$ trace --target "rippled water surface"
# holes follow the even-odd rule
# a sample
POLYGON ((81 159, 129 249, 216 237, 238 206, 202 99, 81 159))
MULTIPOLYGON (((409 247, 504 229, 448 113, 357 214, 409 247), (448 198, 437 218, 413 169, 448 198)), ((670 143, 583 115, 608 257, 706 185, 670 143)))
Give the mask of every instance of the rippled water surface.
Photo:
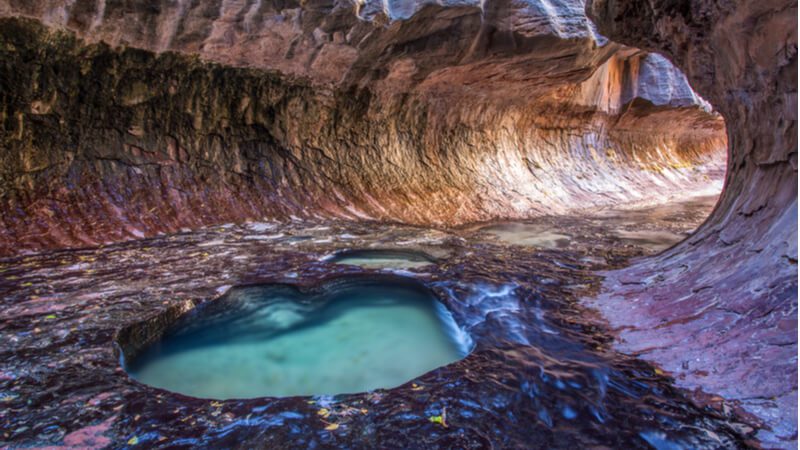
POLYGON ((285 286, 251 287, 232 291, 227 296, 184 317, 159 344, 153 346, 130 365, 129 371, 138 380, 150 385, 197 397, 220 399, 302 395, 352 393, 394 387, 428 371, 466 356, 470 345, 455 330, 453 319, 424 288, 405 285, 386 280, 381 282, 354 282, 332 288, 322 293, 306 294, 285 286))

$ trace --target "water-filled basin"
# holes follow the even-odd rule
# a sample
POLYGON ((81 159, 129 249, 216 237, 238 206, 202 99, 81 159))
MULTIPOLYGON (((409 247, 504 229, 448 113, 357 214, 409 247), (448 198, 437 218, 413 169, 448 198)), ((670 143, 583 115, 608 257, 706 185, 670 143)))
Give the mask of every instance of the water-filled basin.
POLYGON ((363 249, 361 250, 348 250, 340 252, 332 256, 328 261, 339 264, 355 265, 366 268, 412 269, 427 266, 435 262, 433 258, 421 252, 406 250, 376 249, 363 249))
POLYGON ((235 288, 221 298, 200 306, 183 316, 167 329, 160 341, 144 349, 125 365, 129 374, 142 383, 196 397, 220 399, 350 393, 398 386, 433 369, 461 359, 468 353, 469 347, 446 308, 424 287, 409 280, 394 277, 382 279, 346 279, 328 283, 307 293, 289 285, 264 285, 235 288))
POLYGON ((510 222, 506 223, 500 223, 487 226, 480 229, 482 231, 493 235, 504 242, 515 245, 537 247, 551 249, 559 249, 568 247, 571 239, 571 236, 557 232, 545 225, 533 224, 518 222, 510 222))
POLYGON ((686 235, 667 231, 661 231, 639 230, 632 231, 626 230, 618 230, 614 233, 620 241, 630 245, 634 245, 642 247, 651 252, 660 252, 680 242, 686 238, 686 235))

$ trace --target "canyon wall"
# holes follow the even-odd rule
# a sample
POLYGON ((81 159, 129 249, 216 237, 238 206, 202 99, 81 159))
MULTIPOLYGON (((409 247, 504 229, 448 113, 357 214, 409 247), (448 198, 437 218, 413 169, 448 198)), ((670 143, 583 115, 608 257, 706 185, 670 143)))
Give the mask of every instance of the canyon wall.
POLYGON ((788 1, 636 1, 594 0, 586 8, 604 34, 617 41, 666 54, 686 73, 691 83, 726 118, 729 144, 729 168, 720 202, 708 221, 689 240, 662 254, 608 275, 605 295, 587 302, 603 310, 611 323, 621 329, 619 348, 658 362, 684 386, 741 400, 746 410, 760 417, 773 430, 758 433, 766 447, 796 448, 797 424, 797 2, 788 1))
POLYGON ((597 35, 578 2, 565 2, 552 12, 526 3, 434 5, 420 4, 403 13, 369 4, 330 3, 306 4, 250 2, 169 2, 149 7, 80 0, 72 2, 0 2, 0 14, 35 18, 8 18, 2 23, 2 87, 3 118, 1 180, 3 218, 0 227, 0 253, 104 243, 213 224, 258 219, 342 219, 396 221, 440 227, 501 218, 521 218, 611 205, 652 203, 712 186, 724 173, 724 122, 688 85, 685 78, 663 57, 612 43, 597 35))
POLYGON ((788 0, 593 0, 584 6, 599 28, 587 19, 582 0, 516 1, 343 1, 241 0, 132 2, 120 0, 0 0, 0 143, 0 255, 50 248, 91 245, 234 221, 254 219, 343 219, 394 221, 437 226, 580 211, 587 208, 651 203, 709 188, 725 171, 725 147, 730 145, 725 188, 715 212, 693 237, 663 254, 607 274, 604 295, 586 301, 601 310, 619 331, 619 348, 657 362, 683 386, 735 399, 773 429, 759 432, 766 444, 787 448, 796 438, 797 222, 797 5, 788 0), (721 113, 728 125, 693 91, 689 83, 721 113))

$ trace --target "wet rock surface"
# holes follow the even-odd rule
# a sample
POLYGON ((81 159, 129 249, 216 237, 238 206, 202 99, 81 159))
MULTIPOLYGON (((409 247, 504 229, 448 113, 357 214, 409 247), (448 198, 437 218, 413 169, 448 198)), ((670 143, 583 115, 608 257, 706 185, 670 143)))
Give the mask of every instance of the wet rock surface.
MULTIPOLYGON (((251 69, 223 67, 172 52, 157 56, 146 51, 85 44, 69 33, 49 30, 30 20, 2 19, 0 29, 0 84, 15 87, 0 92, 4 106, 2 145, 9 150, 0 155, 3 218, 0 222, 0 254, 8 254, 31 249, 93 245, 247 219, 333 218, 452 225, 503 218, 517 219, 613 205, 656 203, 688 191, 716 188, 724 173, 724 125, 675 80, 663 84, 671 92, 659 98, 635 84, 650 58, 635 54, 613 56, 595 78, 587 79, 596 66, 578 71, 573 64, 546 68, 547 75, 535 75, 541 68, 527 67, 541 83, 508 101, 473 95, 442 96, 409 88, 385 97, 377 86, 322 89, 311 81, 251 69), (480 109, 464 99, 481 100, 480 109)), ((469 85, 451 78, 447 84, 467 89, 469 85)))
MULTIPOLYGON (((591 1, 585 6, 598 27, 585 18, 582 1, 494 2, 295 3, 260 1, 120 3, 109 0, 0 0, 0 15, 30 17, 55 28, 64 27, 90 42, 107 41, 114 47, 92 46, 28 20, 5 19, 0 27, 2 124, 0 255, 108 243, 229 222, 270 219, 397 221, 425 226, 567 214, 558 224, 546 218, 532 223, 572 237, 595 227, 585 216, 601 207, 656 203, 700 189, 722 176, 726 142, 730 156, 723 195, 711 217, 688 241, 623 269, 593 261, 530 262, 527 256, 547 252, 488 243, 502 258, 476 262, 495 278, 524 284, 523 292, 557 292, 536 284, 538 269, 564 285, 563 271, 588 277, 581 285, 597 286, 595 275, 607 277, 598 291, 559 295, 564 302, 577 297, 602 312, 618 336, 617 349, 658 363, 682 387, 725 395, 762 420, 758 436, 767 446, 796 447, 797 299, 797 4, 788 0, 746 1, 679 0, 591 1), (689 83, 724 116, 728 129, 692 90, 689 83)), ((115 326, 151 311, 171 293, 155 263, 174 264, 186 273, 166 276, 176 292, 198 300, 213 297, 213 283, 246 276, 217 269, 208 281, 191 280, 186 260, 212 251, 184 251, 209 230, 84 253, 80 251, 13 259, 8 285, 6 326, 13 331, 26 372, 21 383, 46 411, 64 413, 14 428, 8 439, 75 446, 150 439, 136 423, 149 415, 174 424, 182 410, 174 397, 164 400, 177 411, 143 406, 142 391, 117 377, 112 390, 102 392, 79 377, 55 377, 59 364, 81 376, 75 357, 102 373, 113 374, 106 345, 115 326), (54 331, 49 322, 61 310, 87 321, 87 331, 54 331), (79 257, 98 258, 119 251, 131 260, 104 270, 79 257), (95 270, 102 289, 92 292, 84 270, 95 270), (71 302, 91 302, 94 316, 83 316, 71 302), (73 350, 57 358, 49 356, 55 347, 73 350), (36 329, 48 329, 46 339, 34 339, 36 329), (148 256, 147 242, 158 242, 154 256, 148 256)), ((289 441, 292 419, 310 427, 309 417, 282 406, 267 425, 280 431, 235 433, 215 420, 251 412, 191 403, 194 415, 169 436, 226 443, 234 436, 289 441)), ((312 281, 324 271, 303 258, 308 233, 281 239, 257 232, 245 240, 256 247, 291 246, 283 261, 258 254, 223 262, 257 278, 287 269, 312 281)), ((497 428, 515 439, 519 416, 531 417, 533 409, 500 418, 481 412, 486 427, 441 430, 445 411, 428 411, 420 410, 440 419, 419 424, 430 443, 485 442, 497 428)), ((498 370, 469 388, 484 399, 505 391, 503 381, 527 372, 521 366, 505 373, 509 352, 494 352, 484 361, 498 370)), ((594 237, 631 257, 624 236, 660 241, 679 230, 617 226, 594 237)), ((42 418, 13 393, 3 397, 25 418, 42 418)), ((646 437, 623 434, 608 446, 637 446, 646 437)), ((573 239, 558 254, 582 252, 573 239)), ((415 391, 390 398, 409 405, 415 391)), ((349 418, 355 410, 337 406, 331 409, 349 418)), ((656 445, 662 434, 645 435, 656 445)), ((388 419, 387 433, 400 423, 388 419)), ((470 283, 481 277, 467 270, 470 283)))
POLYGON ((708 1, 628 1, 600 0, 587 3, 587 11, 603 34, 616 41, 663 53, 685 72, 692 86, 724 116, 728 126, 729 168, 719 206, 693 237, 663 254, 606 275, 604 294, 585 302, 603 311, 613 325, 623 330, 618 348, 656 362, 675 375, 679 385, 707 390, 742 402, 771 428, 760 433, 767 447, 792 448, 797 447, 797 22, 797 2, 771 1, 716 2, 708 1))
MULTIPOLYGON (((632 448, 671 443, 691 447, 748 447, 753 430, 745 417, 736 416, 736 405, 719 399, 699 407, 688 393, 674 389, 662 370, 610 350, 611 340, 598 318, 591 319, 576 300, 599 287, 598 269, 617 266, 646 250, 622 243, 605 227, 586 218, 546 218, 546 225, 566 227, 574 233, 567 249, 552 250, 499 243, 496 238, 476 229, 440 231, 415 227, 336 222, 313 225, 294 223, 254 223, 225 226, 94 249, 60 251, 2 260, 0 279, 2 294, 2 340, 11 344, 1 351, 0 393, 4 407, 2 445, 127 446, 155 447, 301 445, 368 447, 483 447, 487 446, 571 448, 597 445, 632 448), (474 341, 476 348, 466 359, 425 374, 398 388, 351 395, 219 401, 196 399, 142 385, 132 380, 120 366, 116 346, 153 337, 192 305, 211 302, 236 284, 275 282, 314 287, 335 275, 369 276, 388 274, 412 277, 432 289, 474 341), (326 262, 325 256, 341 249, 393 248, 418 249, 438 256, 437 264, 410 270, 375 270, 326 262)), ((650 229, 685 231, 702 220, 710 205, 680 210, 679 215, 648 223, 650 229)))

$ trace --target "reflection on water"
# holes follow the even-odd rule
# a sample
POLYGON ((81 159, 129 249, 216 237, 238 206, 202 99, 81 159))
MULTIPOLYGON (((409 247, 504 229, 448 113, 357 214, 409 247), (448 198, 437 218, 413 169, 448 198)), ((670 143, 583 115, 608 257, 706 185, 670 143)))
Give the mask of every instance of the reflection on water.
POLYGON ((686 238, 687 235, 665 231, 635 230, 637 231, 617 230, 614 234, 624 243, 639 246, 654 252, 660 252, 678 243, 686 238))
POLYGON ((703 196, 693 198, 687 201, 670 203, 645 208, 631 209, 609 209, 589 212, 584 216, 562 217, 550 217, 518 222, 506 222, 487 225, 477 228, 482 234, 492 236, 507 244, 555 250, 575 250, 580 247, 601 247, 618 244, 637 247, 646 254, 658 253, 686 239, 691 230, 686 228, 687 223, 699 224, 698 220, 707 216, 717 202, 717 196, 703 196))
POLYGON ((327 260, 339 264, 355 265, 365 268, 379 269, 383 268, 390 269, 412 269, 427 266, 433 263, 432 259, 421 253, 409 251, 391 250, 374 250, 367 249, 363 250, 353 250, 340 253, 327 260))
POLYGON ((510 244, 545 248, 550 249, 560 249, 568 247, 570 242, 570 235, 557 232, 544 225, 519 222, 511 222, 487 226, 480 230, 496 236, 502 241, 510 244))
POLYGON ((197 397, 222 399, 255 397, 350 393, 397 386, 431 370, 462 358, 469 350, 469 342, 454 323, 451 315, 428 293, 420 288, 402 284, 368 283, 338 286, 322 294, 305 295, 288 286, 266 286, 238 289, 187 316, 158 344, 133 361, 128 370, 135 378, 143 383, 197 397))

